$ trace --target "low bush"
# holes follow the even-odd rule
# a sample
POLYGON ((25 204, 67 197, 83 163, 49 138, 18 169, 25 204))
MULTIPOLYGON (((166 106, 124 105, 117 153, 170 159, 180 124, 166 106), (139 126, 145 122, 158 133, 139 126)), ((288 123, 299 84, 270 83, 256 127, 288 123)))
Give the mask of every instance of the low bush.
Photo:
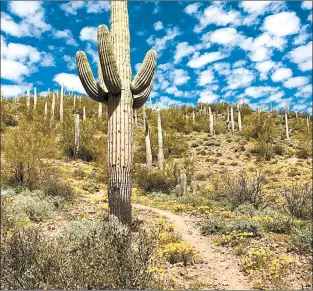
POLYGON ((60 197, 66 201, 72 201, 74 196, 74 191, 70 185, 70 184, 62 182, 55 176, 48 176, 44 179, 43 184, 43 191, 45 196, 50 197, 60 197))
POLYGON ((313 246, 312 237, 313 233, 312 232, 312 223, 309 223, 304 226, 300 228, 293 228, 291 232, 291 240, 292 246, 295 250, 301 254, 307 254, 312 253, 313 246))

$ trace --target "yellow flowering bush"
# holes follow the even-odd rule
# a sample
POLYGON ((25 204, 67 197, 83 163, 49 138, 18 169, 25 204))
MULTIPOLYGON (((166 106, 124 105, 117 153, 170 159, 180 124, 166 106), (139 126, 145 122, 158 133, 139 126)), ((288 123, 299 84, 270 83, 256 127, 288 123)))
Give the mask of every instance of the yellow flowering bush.
POLYGON ((226 211, 222 211, 218 214, 221 216, 225 218, 234 218, 236 217, 236 213, 235 213, 231 211, 228 211, 224 210, 226 211))
POLYGON ((222 235, 222 236, 215 239, 214 241, 216 245, 223 246, 229 246, 234 247, 246 242, 248 238, 250 238, 254 236, 253 233, 247 232, 238 232, 234 230, 231 233, 222 235))
POLYGON ((281 290, 286 288, 286 282, 284 279, 292 272, 295 265, 295 258, 284 254, 277 257, 273 253, 261 248, 255 247, 248 251, 246 256, 241 259, 241 262, 243 270, 246 273, 252 278, 257 279, 254 288, 261 289, 267 289, 272 288, 281 290))

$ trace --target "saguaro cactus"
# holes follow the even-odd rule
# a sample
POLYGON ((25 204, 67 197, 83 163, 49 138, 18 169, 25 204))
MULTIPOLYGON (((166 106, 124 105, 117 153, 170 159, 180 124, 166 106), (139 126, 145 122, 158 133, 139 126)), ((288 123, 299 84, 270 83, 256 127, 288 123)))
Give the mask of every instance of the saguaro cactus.
POLYGON ((48 105, 47 101, 45 101, 44 114, 44 119, 48 118, 47 117, 48 111, 48 105))
POLYGON ((209 123, 210 135, 213 136, 214 134, 214 118, 212 113, 211 112, 210 110, 209 113, 209 123))
POLYGON ((51 111, 51 122, 54 118, 55 108, 56 99, 56 96, 53 92, 52 94, 52 98, 51 111))
POLYGON ((186 195, 187 193, 187 177, 185 172, 182 172, 180 176, 180 185, 181 187, 182 195, 186 195))
POLYGON ((84 105, 83 110, 83 121, 87 120, 86 119, 86 109, 84 105))
POLYGON ((195 124, 195 114, 194 110, 192 114, 193 124, 195 124))
POLYGON ((80 143, 79 142, 80 134, 80 130, 79 125, 80 119, 79 114, 75 114, 74 117, 74 132, 75 130, 74 135, 75 133, 74 140, 74 148, 75 146, 74 150, 75 154, 77 154, 79 150, 80 143))
POLYGON ((60 100, 60 120, 62 123, 63 119, 63 104, 64 92, 64 88, 63 83, 61 87, 60 100))
POLYGON ((138 121, 137 114, 137 110, 135 109, 133 113, 134 117, 134 126, 136 129, 138 121))
MULTIPOLYGON (((76 95, 74 95, 73 98, 73 106, 75 109, 76 103, 76 95)), ((100 102, 99 104, 101 104, 100 102)))
POLYGON ((242 130, 241 114, 240 109, 239 108, 238 111, 238 129, 240 133, 242 130))
POLYGON ((99 102, 98 109, 98 118, 101 118, 102 116, 102 103, 99 102))
POLYGON ((27 94, 26 99, 27 109, 31 108, 30 107, 30 89, 27 89, 27 94))
POLYGON ((285 123, 286 137, 287 141, 289 139, 289 135, 291 131, 290 129, 289 131, 288 120, 288 116, 287 111, 286 109, 285 116, 285 123))
POLYGON ((230 119, 231 117, 231 128, 233 136, 234 134, 234 114, 233 107, 231 107, 230 111, 231 109, 230 119))
POLYGON ((162 125, 161 120, 160 109, 161 108, 157 107, 158 121, 158 164, 161 171, 163 171, 164 163, 164 158, 163 141, 163 136, 162 125))
POLYGON ((37 101, 37 90, 38 89, 34 88, 34 109, 36 109, 37 101))
POLYGON ((111 7, 110 32, 106 25, 100 25, 97 31, 98 51, 100 62, 101 72, 98 83, 95 81, 85 53, 81 51, 77 52, 76 57, 77 66, 80 79, 88 95, 93 99, 108 105, 108 173, 109 179, 108 184, 109 218, 112 223, 118 225, 125 225, 129 226, 131 222, 131 192, 132 188, 131 177, 133 154, 133 110, 141 107, 145 102, 149 96, 153 86, 153 82, 156 69, 156 61, 157 55, 154 50, 150 50, 147 54, 140 69, 134 79, 131 82, 132 74, 130 60, 130 37, 128 16, 127 1, 111 1, 111 7))
POLYGON ((145 112, 145 107, 143 107, 143 115, 144 127, 145 137, 146 155, 146 165, 149 172, 151 172, 152 168, 152 154, 150 137, 149 124, 148 119, 145 112))
POLYGON ((310 130, 310 126, 309 117, 308 115, 306 119, 307 128, 308 132, 310 130))

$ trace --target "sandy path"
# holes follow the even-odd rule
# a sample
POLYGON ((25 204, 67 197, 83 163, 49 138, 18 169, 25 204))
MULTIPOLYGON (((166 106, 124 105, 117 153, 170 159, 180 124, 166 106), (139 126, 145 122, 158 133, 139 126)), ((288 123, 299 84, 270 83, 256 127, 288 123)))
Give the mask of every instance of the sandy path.
POLYGON ((224 249, 216 246, 211 242, 209 238, 202 236, 193 219, 187 216, 182 216, 174 214, 170 212, 138 204, 132 204, 132 206, 139 209, 152 211, 161 216, 163 216, 177 227, 177 232, 181 234, 182 239, 197 249, 205 264, 197 271, 203 273, 198 277, 206 280, 215 281, 219 289, 221 288, 227 290, 251 290, 253 289, 251 284, 240 270, 238 258, 233 255, 224 249))

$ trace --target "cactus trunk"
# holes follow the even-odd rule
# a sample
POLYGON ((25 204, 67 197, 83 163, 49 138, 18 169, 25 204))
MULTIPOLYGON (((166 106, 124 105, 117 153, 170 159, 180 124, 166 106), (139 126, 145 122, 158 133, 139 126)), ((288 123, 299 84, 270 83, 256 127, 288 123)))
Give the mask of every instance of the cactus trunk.
POLYGON ((37 103, 37 91, 35 87, 34 89, 34 111, 36 109, 37 103))
POLYGON ((83 121, 87 120, 86 119, 86 110, 84 105, 83 110, 83 121))
POLYGON ((234 112, 232 106, 231 109, 231 115, 230 113, 231 121, 231 129, 233 136, 234 134, 234 112))
POLYGON ((164 158, 163 141, 163 135, 161 119, 160 113, 160 109, 158 107, 157 111, 158 115, 158 164, 161 171, 163 171, 164 165, 164 158))
POLYGON ((148 119, 145 113, 145 108, 143 108, 143 117, 144 125, 145 137, 146 155, 146 165, 149 172, 151 172, 152 168, 152 154, 150 137, 149 124, 148 119))
POLYGON ((210 135, 213 136, 214 134, 214 118, 212 113, 211 112, 210 110, 209 113, 209 123, 210 135))
POLYGON ((76 55, 76 59, 77 67, 80 79, 88 95, 96 101, 107 104, 108 108, 108 177, 109 220, 112 224, 118 227, 129 229, 131 222, 131 192, 132 188, 131 177, 133 154, 133 109, 140 108, 148 98, 153 86, 153 82, 156 69, 156 53, 152 49, 148 52, 135 78, 131 82, 132 74, 130 60, 130 36, 128 18, 127 1, 111 1, 111 16, 110 23, 111 31, 104 25, 100 25, 97 30, 98 50, 100 63, 100 67, 98 71, 99 81, 95 81, 85 53, 80 51, 76 55))
POLYGON ((240 133, 242 130, 241 115, 241 113, 239 109, 238 112, 238 129, 240 133))
POLYGON ((286 136, 287 141, 289 138, 289 133, 290 133, 288 125, 288 115, 286 110, 285 117, 285 122, 286 136))
POLYGON ((98 108, 98 118, 101 118, 102 116, 102 103, 99 103, 98 108))
POLYGON ((195 124, 195 114, 194 110, 192 116, 193 120, 193 124, 195 124))
POLYGON ((80 130, 79 125, 80 119, 79 114, 75 114, 74 117, 74 131, 75 129, 74 145, 75 149, 74 147, 75 156, 77 154, 79 150, 79 148, 80 144, 79 146, 80 130))
POLYGON ((31 90, 27 89, 27 95, 26 99, 27 109, 31 108, 30 107, 30 91, 31 90))
POLYGON ((52 92, 52 97, 51 112, 51 121, 54 120, 55 108, 56 99, 56 95, 53 93, 52 92))
POLYGON ((74 95, 73 98, 73 106, 75 109, 76 103, 76 95, 74 95))
POLYGON ((309 132, 310 128, 309 117, 307 116, 306 122, 307 126, 307 129, 309 132))
POLYGON ((64 94, 64 90, 63 83, 61 87, 60 100, 60 121, 63 122, 63 102, 64 94))

